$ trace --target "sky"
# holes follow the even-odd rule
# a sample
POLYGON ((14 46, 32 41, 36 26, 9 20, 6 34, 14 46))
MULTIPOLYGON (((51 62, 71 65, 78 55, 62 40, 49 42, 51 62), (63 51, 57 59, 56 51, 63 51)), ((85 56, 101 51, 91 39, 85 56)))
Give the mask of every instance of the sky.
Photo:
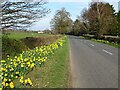
MULTIPOLYGON (((45 16, 46 17, 41 18, 38 22, 34 23, 35 24, 28 29, 32 30, 36 30, 34 31, 40 30, 41 30, 41 31, 46 29, 50 29, 50 22, 51 20, 54 16, 56 12, 56 10, 59 10, 64 7, 66 10, 66 11, 70 12, 71 16, 71 18, 73 21, 78 17, 76 16, 80 16, 80 12, 81 13, 83 9, 88 8, 89 5, 91 1, 97 1, 95 0, 49 0, 46 6, 49 10, 50 8, 50 13, 45 16)), ((99 0, 101 1, 108 2, 113 5, 116 11, 118 11, 118 1, 120 0, 99 0)))

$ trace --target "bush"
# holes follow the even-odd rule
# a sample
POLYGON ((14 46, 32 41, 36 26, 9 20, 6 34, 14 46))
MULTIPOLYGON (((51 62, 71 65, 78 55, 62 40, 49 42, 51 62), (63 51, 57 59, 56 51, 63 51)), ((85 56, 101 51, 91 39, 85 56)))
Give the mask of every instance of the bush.
POLYGON ((117 40, 117 43, 120 43, 120 38, 117 38, 116 42, 117 40))
POLYGON ((4 59, 8 57, 6 56, 11 56, 11 57, 16 55, 20 53, 25 50, 27 50, 27 47, 26 46, 22 41, 8 38, 6 35, 3 35, 2 40, 2 59, 4 59))
POLYGON ((35 48, 36 47, 47 45, 48 45, 54 42, 59 38, 62 36, 43 36, 39 37, 27 37, 24 39, 21 40, 25 43, 25 45, 31 49, 35 48))
POLYGON ((119 45, 120 41, 120 38, 108 37, 107 37, 104 39, 110 42, 118 43, 119 45))

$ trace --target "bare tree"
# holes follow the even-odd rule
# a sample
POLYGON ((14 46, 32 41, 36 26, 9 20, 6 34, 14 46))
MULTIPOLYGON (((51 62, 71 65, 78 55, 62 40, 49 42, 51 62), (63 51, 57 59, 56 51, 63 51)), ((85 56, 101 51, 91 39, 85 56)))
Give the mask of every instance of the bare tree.
POLYGON ((88 22, 90 27, 89 30, 91 33, 97 35, 97 37, 99 37, 104 34, 107 34, 110 28, 113 28, 111 27, 114 21, 113 13, 111 7, 109 3, 97 2, 93 3, 92 3, 89 8, 89 9, 84 12, 82 16, 84 19, 85 20, 88 22))
POLYGON ((46 16, 46 15, 49 11, 50 10, 45 7, 45 4, 48 3, 43 0, 40 0, 36 2, 33 0, 30 2, 29 2, 25 0, 24 1, 24 2, 19 0, 19 2, 15 1, 17 2, 9 1, 11 0, 5 1, 3 0, 0 5, 1 10, 0 15, 1 15, 0 18, 1 24, 0 28, 4 30, 5 29, 20 29, 24 28, 29 27, 35 22, 39 20, 41 18, 45 16, 46 16))

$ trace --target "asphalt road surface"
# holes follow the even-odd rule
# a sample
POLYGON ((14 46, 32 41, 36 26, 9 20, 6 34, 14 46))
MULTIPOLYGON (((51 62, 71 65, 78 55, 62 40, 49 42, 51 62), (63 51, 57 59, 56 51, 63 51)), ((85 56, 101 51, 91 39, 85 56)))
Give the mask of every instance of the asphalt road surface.
POLYGON ((118 88, 118 49, 111 46, 95 42, 89 40, 81 39, 80 37, 74 36, 67 36, 69 37, 70 45, 70 63, 71 67, 72 81, 72 87, 75 88, 118 88))

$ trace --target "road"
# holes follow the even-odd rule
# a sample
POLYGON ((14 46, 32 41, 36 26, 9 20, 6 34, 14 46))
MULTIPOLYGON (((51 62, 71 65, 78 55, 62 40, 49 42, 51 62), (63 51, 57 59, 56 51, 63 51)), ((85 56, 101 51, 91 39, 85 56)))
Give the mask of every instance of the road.
POLYGON ((80 37, 74 36, 67 36, 69 37, 70 45, 70 62, 72 78, 72 87, 75 88, 118 88, 118 49, 111 46, 95 42, 89 40, 81 39, 80 37))

